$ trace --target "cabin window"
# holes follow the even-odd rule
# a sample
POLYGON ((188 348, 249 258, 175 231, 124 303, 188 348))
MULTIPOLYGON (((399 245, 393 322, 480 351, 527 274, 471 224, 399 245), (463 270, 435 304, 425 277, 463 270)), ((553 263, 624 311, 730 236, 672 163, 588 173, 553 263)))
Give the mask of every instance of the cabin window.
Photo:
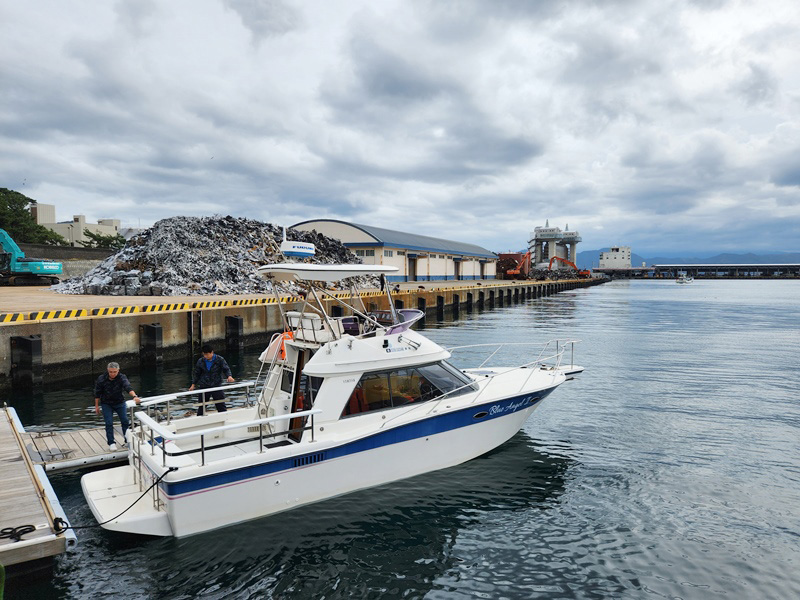
POLYGON ((385 257, 393 257, 394 251, 392 250, 384 250, 384 253, 383 253, 385 257))
POLYGON ((473 380, 445 362, 418 367, 414 367, 364 374, 354 389, 342 413, 343 417, 433 400, 449 392, 451 396, 460 395, 478 389, 473 380))
POLYGON ((323 378, 310 376, 301 373, 299 388, 299 400, 297 410, 310 410, 313 406, 323 380, 323 378))
POLYGON ((283 368, 281 376, 281 390, 287 393, 291 393, 292 389, 292 385, 293 373, 291 370, 283 368))
POLYGON ((375 256, 375 250, 373 249, 368 249, 363 252, 365 252, 365 256, 375 256))

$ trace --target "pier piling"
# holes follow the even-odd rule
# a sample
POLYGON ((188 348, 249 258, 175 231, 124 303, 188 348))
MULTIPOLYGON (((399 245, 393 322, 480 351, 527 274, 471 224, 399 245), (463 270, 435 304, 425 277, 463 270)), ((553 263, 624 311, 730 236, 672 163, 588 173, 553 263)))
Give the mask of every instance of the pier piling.
POLYGON ((30 335, 26 336, 14 336, 10 337, 11 353, 11 377, 13 386, 19 388, 30 388, 42 384, 43 378, 42 343, 42 335, 30 335))
POLYGON ((139 325, 140 341, 139 353, 140 355, 140 361, 145 364, 157 364, 163 362, 163 333, 162 326, 158 323, 152 323, 139 325))

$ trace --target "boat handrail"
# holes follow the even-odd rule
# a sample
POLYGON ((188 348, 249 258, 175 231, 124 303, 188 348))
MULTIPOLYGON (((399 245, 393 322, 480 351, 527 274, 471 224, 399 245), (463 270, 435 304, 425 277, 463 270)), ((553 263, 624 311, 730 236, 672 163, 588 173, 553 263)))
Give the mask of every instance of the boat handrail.
POLYGON ((540 342, 500 342, 481 344, 475 344, 450 347, 445 349, 450 352, 467 348, 490 347, 497 347, 477 368, 481 368, 498 352, 505 346, 541 346, 541 350, 537 359, 523 365, 520 365, 516 368, 521 368, 558 357, 564 353, 558 349, 570 345, 572 352, 570 359, 570 365, 574 364, 574 345, 582 340, 576 339, 550 339, 542 345, 540 342), (553 343, 556 347, 556 353, 551 356, 546 357, 542 356, 553 343))
MULTIPOLYGON (((235 383, 209 388, 197 389, 190 391, 177 392, 144 398, 140 398, 140 404, 137 406, 146 407, 182 397, 189 396, 195 396, 199 394, 215 391, 236 389, 239 388, 252 387, 256 385, 256 381, 247 381, 245 382, 235 383)), ((128 406, 136 406, 135 402, 128 400, 128 406)))
POLYGON ((314 415, 322 413, 322 409, 310 409, 310 410, 287 414, 261 418, 261 419, 215 426, 204 429, 182 433, 177 433, 165 427, 144 412, 136 412, 135 417, 159 436, 166 440, 174 441, 193 438, 219 432, 255 426, 262 424, 296 418, 314 415))
MULTIPOLYGON (((535 360, 522 364, 503 372, 488 376, 489 381, 483 386, 473 400, 473 403, 477 401, 482 394, 486 390, 496 377, 503 376, 521 369, 527 369, 532 366, 537 365, 545 366, 545 361, 555 361, 553 372, 555 375, 556 369, 560 367, 564 352, 566 351, 567 345, 571 346, 574 356, 574 344, 580 340, 549 340, 544 345, 538 356, 535 360), (555 341, 556 345, 556 353, 546 356, 542 356, 544 353, 555 341)), ((481 344, 450 348, 451 350, 473 346, 487 346, 492 347, 496 345, 501 346, 489 358, 495 355, 500 348, 506 345, 538 345, 535 343, 509 343, 501 342, 498 344, 481 344)), ((471 384, 465 384, 465 385, 443 394, 437 402, 437 404, 444 399, 450 394, 471 384)), ((519 389, 523 389, 536 369, 531 369, 529 375, 521 385, 519 389)), ((481 366, 489 360, 487 359, 481 366)), ((574 365, 573 361, 570 365, 574 365)))

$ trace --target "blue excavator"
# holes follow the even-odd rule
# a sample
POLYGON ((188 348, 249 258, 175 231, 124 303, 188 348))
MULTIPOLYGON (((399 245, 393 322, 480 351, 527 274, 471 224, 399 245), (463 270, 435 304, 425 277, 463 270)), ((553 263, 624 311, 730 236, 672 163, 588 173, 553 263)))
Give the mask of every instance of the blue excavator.
POLYGON ((62 263, 47 259, 27 258, 24 253, 4 229, 0 229, 0 285, 50 285, 60 282, 57 276, 63 272, 63 267, 62 263))

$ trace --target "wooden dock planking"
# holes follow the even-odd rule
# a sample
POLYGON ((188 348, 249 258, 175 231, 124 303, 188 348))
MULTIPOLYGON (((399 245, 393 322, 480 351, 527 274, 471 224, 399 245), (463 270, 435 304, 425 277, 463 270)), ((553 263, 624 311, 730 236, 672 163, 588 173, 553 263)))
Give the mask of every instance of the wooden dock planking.
POLYGON ((71 441, 72 445, 71 446, 75 451, 86 455, 90 453, 91 451, 90 447, 87 442, 84 438, 81 431, 76 431, 72 432, 69 432, 67 436, 71 441))
POLYGON ((115 452, 111 452, 107 447, 104 427, 76 430, 60 432, 25 432, 20 435, 27 448, 31 460, 49 470, 79 466, 102 462, 107 463, 124 461, 127 451, 122 445, 124 441, 120 427, 114 427, 115 442, 119 449, 115 452), (77 466, 74 461, 80 462, 77 466))
POLYGON ((22 536, 21 541, 15 541, 9 538, 0 539, 0 563, 6 566, 17 564, 62 553, 66 550, 66 539, 62 536, 55 536, 52 529, 51 517, 45 507, 45 501, 40 494, 38 482, 23 452, 7 412, 2 410, 0 416, 0 481, 5 482, 0 491, 0 529, 19 527, 25 525, 32 525, 35 530, 22 536))

